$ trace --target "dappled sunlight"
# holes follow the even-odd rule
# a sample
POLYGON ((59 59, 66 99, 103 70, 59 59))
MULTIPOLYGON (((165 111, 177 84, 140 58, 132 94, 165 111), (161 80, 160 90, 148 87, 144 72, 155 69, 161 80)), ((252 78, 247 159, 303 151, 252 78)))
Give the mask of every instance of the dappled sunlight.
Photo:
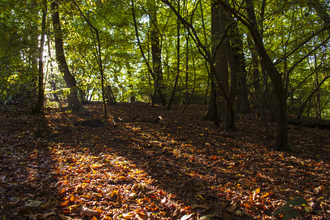
MULTIPOLYGON (((208 122, 199 120, 203 107, 191 106, 185 115, 174 111, 166 111, 160 108, 150 108, 148 104, 134 106, 135 111, 145 111, 148 116, 161 115, 164 121, 156 123, 118 121, 118 116, 124 119, 132 117, 129 113, 130 104, 121 103, 111 108, 111 117, 100 127, 73 126, 74 122, 97 116, 101 111, 98 104, 89 107, 90 114, 68 114, 54 109, 44 117, 37 117, 32 120, 25 116, 9 121, 13 124, 26 124, 15 130, 8 130, 2 137, 2 141, 6 140, 8 146, 2 149, 3 158, 18 158, 17 162, 4 160, 1 178, 4 190, 10 192, 14 199, 9 199, 8 210, 12 210, 12 217, 20 215, 32 216, 56 216, 87 219, 178 219, 187 218, 198 219, 204 216, 222 219, 250 219, 257 218, 270 219, 275 211, 291 200, 303 197, 309 204, 303 209, 297 207, 300 213, 307 217, 314 209, 325 213, 328 209, 329 165, 328 160, 320 160, 328 155, 306 154, 303 147, 300 153, 277 152, 269 150, 272 142, 267 142, 260 138, 263 130, 258 121, 252 121, 248 124, 239 122, 235 132, 223 132, 208 122), (15 179, 9 167, 16 169, 15 179), (33 120, 39 122, 32 127, 29 125, 33 120), (19 184, 11 181, 26 179, 19 184), (20 147, 24 142, 28 148, 20 147)), ((322 131, 316 131, 320 136, 322 131)))
POLYGON ((62 200, 61 204, 63 212, 71 215, 75 213, 83 207, 84 212, 82 214, 95 216, 104 218, 107 216, 114 218, 126 217, 134 218, 138 215, 145 216, 152 212, 164 217, 165 213, 159 212, 159 206, 167 202, 169 206, 175 203, 170 201, 173 196, 169 196, 164 189, 159 189, 152 184, 156 181, 147 172, 142 169, 137 168, 135 163, 115 154, 112 149, 104 149, 105 151, 98 156, 92 156, 88 149, 80 149, 77 147, 70 148, 60 147, 53 150, 58 157, 58 170, 54 172, 58 177, 59 182, 58 195, 62 200))

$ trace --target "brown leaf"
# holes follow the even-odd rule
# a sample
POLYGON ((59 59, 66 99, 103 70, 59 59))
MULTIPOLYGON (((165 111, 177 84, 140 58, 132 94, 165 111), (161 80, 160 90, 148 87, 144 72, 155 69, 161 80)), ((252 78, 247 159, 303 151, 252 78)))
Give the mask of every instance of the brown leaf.
POLYGON ((69 217, 68 217, 62 214, 59 214, 59 216, 61 219, 62 220, 70 220, 73 218, 69 217))
POLYGON ((328 189, 322 185, 321 185, 318 187, 314 188, 314 192, 316 195, 320 195, 324 194, 328 192, 328 189))
POLYGON ((233 204, 233 205, 227 208, 226 210, 231 213, 233 213, 234 212, 236 208, 236 204, 233 204))

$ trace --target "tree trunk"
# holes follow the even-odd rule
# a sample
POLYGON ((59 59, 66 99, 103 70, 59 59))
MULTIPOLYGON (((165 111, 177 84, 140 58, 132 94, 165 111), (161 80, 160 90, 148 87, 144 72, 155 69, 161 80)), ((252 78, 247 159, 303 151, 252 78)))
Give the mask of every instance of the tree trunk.
POLYGON ((308 103, 311 99, 311 98, 315 92, 319 91, 319 89, 324 82, 329 78, 330 78, 330 76, 326 76, 320 83, 317 83, 316 87, 314 89, 309 95, 305 101, 301 106, 299 110, 299 112, 297 116, 297 119, 301 119, 300 118, 307 104, 307 101, 308 103))
MULTIPOLYGON (((164 3, 170 7, 173 12, 177 15, 181 22, 189 33, 198 48, 200 53, 210 65, 210 67, 212 70, 212 74, 211 74, 216 80, 215 84, 217 85, 223 95, 223 98, 229 106, 229 110, 230 110, 232 115, 234 115, 233 105, 230 102, 227 95, 226 90, 222 84, 222 81, 215 68, 213 64, 214 64, 214 60, 208 49, 205 45, 203 45, 195 29, 192 24, 188 22, 182 17, 168 0, 160 0, 164 3)), ((228 87, 228 74, 227 76, 227 89, 228 87)), ((222 44, 220 43, 217 45, 219 46, 222 44)), ((225 70, 228 71, 228 68, 225 70)))
POLYGON ((42 25, 41 36, 39 52, 39 71, 38 90, 38 99, 36 104, 33 110, 32 109, 32 114, 39 114, 44 104, 44 90, 43 81, 44 77, 43 68, 43 52, 45 37, 46 21, 47 5, 47 1, 45 0, 43 0, 42 25))
MULTIPOLYGON (((226 56, 225 45, 221 42, 221 35, 222 33, 220 25, 220 20, 219 3, 213 2, 211 6, 211 24, 212 46, 212 65, 215 67, 211 69, 212 75, 219 74, 220 82, 216 82, 221 84, 225 91, 224 92, 228 92, 229 88, 228 81, 228 64, 226 56)), ((216 96, 217 104, 217 110, 218 118, 222 121, 226 120, 226 103, 223 98, 224 94, 220 89, 216 87, 216 91, 217 97, 216 96)))
MULTIPOLYGON (((238 111, 242 113, 251 113, 251 109, 248 97, 247 86, 247 76, 245 60, 243 49, 243 38, 242 34, 239 33, 238 27, 234 24, 234 25, 232 33, 229 38, 231 42, 231 48, 233 55, 235 65, 237 74, 237 92, 236 97, 237 95, 237 100, 236 102, 238 111)), ((232 16, 230 14, 229 17, 229 22, 233 23, 235 22, 232 16)))
MULTIPOLYGON (((207 87, 205 92, 205 96, 203 104, 206 105, 207 105, 207 101, 209 88, 210 84, 210 76, 211 78, 210 70, 208 64, 206 60, 204 60, 205 64, 205 67, 208 74, 207 73, 208 77, 207 82, 207 87)), ((203 30, 204 44, 207 45, 208 43, 207 39, 208 39, 206 32, 205 24, 204 19, 203 10, 204 12, 203 8, 203 4, 200 4, 201 18, 202 26, 203 30)))
POLYGON ((211 78, 211 92, 209 105, 208 110, 202 119, 203 120, 213 120, 215 126, 220 126, 217 112, 217 95, 216 93, 214 83, 215 85, 213 78, 211 78))
MULTIPOLYGON (((234 105, 236 94, 237 75, 235 63, 233 55, 228 38, 224 35, 225 38, 223 42, 225 53, 229 64, 230 70, 230 77, 231 75, 230 84, 230 90, 228 96, 230 102, 234 105)), ((220 25, 222 34, 226 33, 227 24, 226 13, 223 6, 219 4, 218 8, 219 12, 220 25)), ((232 115, 233 112, 232 112, 228 109, 229 105, 226 105, 226 129, 235 129, 235 115, 232 115)))
MULTIPOLYGON (((104 116, 102 116, 106 119, 108 118, 107 113, 107 107, 105 97, 104 78, 103 68, 102 59, 101 48, 101 44, 99 35, 99 31, 96 27, 92 25, 90 21, 83 13, 79 7, 74 0, 73 1, 73 2, 78 9, 81 15, 92 29, 95 31, 98 45, 98 53, 96 57, 97 61, 98 60, 97 64, 98 63, 100 70, 101 82, 102 96, 104 111, 104 116)), ((107 86, 111 87, 110 85, 107 86)))
MULTIPOLYGON (((156 79, 154 79, 157 88, 157 91, 163 91, 164 89, 163 74, 162 70, 161 53, 160 35, 160 31, 158 27, 157 12, 156 4, 155 0, 151 0, 150 2, 149 0, 149 12, 150 30, 151 49, 153 65, 153 72, 155 73, 156 79)), ((158 93, 159 97, 164 107, 165 105, 166 107, 166 99, 163 93, 159 92, 158 93)))
POLYGON ((83 107, 80 102, 77 95, 76 81, 73 75, 71 74, 67 64, 64 52, 63 42, 62 35, 60 20, 58 9, 58 4, 56 1, 52 1, 51 5, 52 9, 52 19, 55 32, 55 40, 56 58, 58 63, 59 69, 63 75, 63 77, 65 81, 67 86, 70 90, 70 92, 68 96, 68 107, 73 111, 79 111, 83 109, 83 107))
MULTIPOLYGON (((175 95, 176 89, 177 86, 180 73, 180 22, 178 18, 177 20, 177 73, 174 84, 169 101, 168 102, 166 108, 168 110, 170 110, 172 105, 173 104, 175 95)), ((178 0, 178 11, 180 14, 180 0, 178 0)), ((189 41, 187 40, 187 45, 189 41)), ((187 39, 188 39, 189 36, 187 36, 187 39)))
MULTIPOLYGON (((248 35, 247 40, 251 55, 251 60, 252 64, 251 65, 252 71, 252 75, 254 91, 254 95, 256 99, 256 101, 259 101, 260 99, 261 94, 260 89, 260 80, 258 55, 253 44, 253 42, 250 35, 248 35)), ((257 106, 257 104, 254 105, 257 106)))
POLYGON ((249 31, 250 31, 253 37, 254 43, 259 56, 261 59, 261 64, 263 69, 268 73, 272 83, 276 99, 277 105, 277 127, 276 134, 277 132, 275 147, 274 145, 274 150, 288 150, 287 120, 286 109, 286 98, 285 91, 283 87, 283 82, 280 74, 276 68, 270 58, 263 44, 261 35, 257 29, 256 24, 256 18, 254 12, 254 8, 251 0, 246 0, 246 4, 248 16, 251 23, 249 31))
POLYGON ((276 99, 277 105, 277 131, 276 142, 273 150, 289 150, 288 142, 286 114, 286 98, 282 80, 281 75, 275 67, 268 54, 263 44, 262 37, 257 27, 256 18, 254 12, 254 8, 251 0, 246 0, 246 6, 248 17, 250 21, 246 23, 246 20, 242 19, 238 13, 225 2, 221 0, 217 1, 222 5, 228 10, 240 21, 248 28, 253 38, 254 43, 258 54, 260 58, 262 68, 268 73, 272 82, 276 99))
MULTIPOLYGON (((166 100, 160 89, 158 87, 158 79, 154 72, 151 68, 148 60, 145 56, 144 51, 143 51, 139 36, 139 34, 136 20, 135 13, 134 5, 134 1, 133 0, 131 1, 132 7, 132 13, 134 25, 135 31, 136 36, 138 45, 142 56, 144 61, 145 61, 146 65, 147 65, 148 71, 152 77, 154 81, 155 90, 157 91, 163 102, 164 107, 166 104, 166 100)), ((150 80, 149 81, 150 83, 150 80)))

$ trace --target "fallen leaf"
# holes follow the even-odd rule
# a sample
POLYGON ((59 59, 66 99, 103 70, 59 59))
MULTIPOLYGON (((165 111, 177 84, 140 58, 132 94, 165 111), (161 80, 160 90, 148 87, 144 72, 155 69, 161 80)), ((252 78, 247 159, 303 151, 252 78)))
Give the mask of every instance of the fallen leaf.
POLYGON ((215 216, 213 215, 207 215, 203 216, 200 218, 201 220, 210 219, 215 216))
POLYGON ((241 179, 240 180, 239 178, 238 183, 242 185, 242 187, 247 187, 251 185, 251 181, 249 179, 243 178, 241 179))
POLYGON ((26 201, 25 206, 30 207, 38 207, 42 202, 41 201, 33 200, 27 200, 27 203, 26 201))
POLYGON ((231 213, 233 213, 234 212, 236 208, 236 204, 231 205, 233 206, 227 208, 226 210, 231 213))
POLYGON ((209 207, 205 205, 199 205, 195 204, 197 205, 192 205, 191 208, 194 209, 198 208, 205 209, 209 209, 209 207))
POLYGON ((50 213, 46 213, 42 214, 40 218, 46 218, 50 216, 58 214, 55 212, 48 212, 50 213))
POLYGON ((316 195, 320 195, 324 194, 328 192, 327 188, 322 185, 321 186, 314 188, 314 192, 316 195))
POLYGON ((190 213, 192 214, 187 214, 183 216, 182 216, 180 220, 187 220, 191 218, 192 218, 193 215, 195 215, 195 213, 190 213))
POLYGON ((61 219, 62 220, 70 220, 73 218, 69 217, 68 217, 62 214, 59 214, 59 216, 61 219))

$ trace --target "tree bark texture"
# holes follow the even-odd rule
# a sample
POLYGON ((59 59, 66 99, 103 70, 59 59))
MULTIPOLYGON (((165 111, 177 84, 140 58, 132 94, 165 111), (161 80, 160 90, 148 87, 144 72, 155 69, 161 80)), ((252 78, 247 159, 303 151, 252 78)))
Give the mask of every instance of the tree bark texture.
MULTIPOLYGON (((234 106, 236 95, 237 73, 234 59, 229 40, 227 36, 224 36, 224 39, 223 44, 227 60, 229 65, 230 71, 230 88, 228 96, 230 102, 231 102, 234 106)), ((221 31, 222 34, 226 33, 227 26, 227 22, 226 13, 223 6, 221 5, 218 6, 221 31)), ((235 119, 234 121, 235 115, 227 108, 230 106, 226 105, 226 129, 235 129, 235 119)))
POLYGON ((64 51, 63 41, 61 27, 59 14, 58 9, 58 4, 56 1, 52 1, 51 5, 52 11, 52 19, 55 32, 55 42, 56 58, 58 63, 59 69, 62 74, 67 86, 70 90, 70 92, 68 96, 68 107, 73 111, 79 111, 83 109, 83 107, 80 102, 77 95, 76 81, 74 77, 71 73, 68 67, 65 56, 64 51))
POLYGON ((286 98, 285 91, 283 87, 283 82, 280 74, 275 67, 268 54, 262 42, 262 38, 257 28, 257 24, 256 19, 254 12, 254 8, 251 0, 246 0, 246 4, 248 16, 249 19, 252 24, 252 29, 249 29, 252 35, 257 52, 260 58, 262 68, 267 72, 271 80, 275 94, 277 105, 277 127, 276 134, 277 132, 275 147, 274 145, 274 150, 287 150, 288 148, 287 122, 286 117, 287 119, 286 110, 286 98))
POLYGON ((161 55, 160 32, 158 25, 156 4, 155 0, 153 0, 149 2, 149 8, 150 28, 151 50, 152 55, 153 67, 153 72, 155 73, 156 79, 153 79, 156 81, 155 85, 157 88, 159 97, 164 107, 165 105, 166 107, 166 99, 163 93, 159 92, 163 90, 164 89, 163 76, 162 68, 161 55))
MULTIPOLYGON (((229 88, 228 79, 228 64, 226 55, 225 46, 221 41, 221 37, 223 33, 221 29, 220 23, 220 19, 219 4, 214 1, 211 6, 211 24, 212 46, 212 64, 211 64, 214 68, 211 69, 212 75, 218 74, 220 81, 216 83, 220 83, 225 91, 224 92, 228 93, 229 88)), ((218 88, 216 88, 217 93, 218 97, 216 98, 217 102, 217 108, 218 118, 224 121, 226 118, 226 103, 223 97, 224 96, 223 92, 218 88)))
MULTIPOLYGON (((180 73, 180 22, 178 18, 177 20, 177 76, 176 74, 174 85, 172 90, 171 95, 166 107, 167 110, 170 110, 172 105, 174 101, 176 89, 177 86, 180 73)), ((180 0, 178 0, 178 11, 180 14, 180 0)), ((187 40, 187 45, 189 42, 189 40, 187 40)), ((189 39, 188 36, 187 39, 189 39)))
POLYGON ((43 67, 43 52, 45 37, 46 21, 47 5, 47 1, 45 0, 43 0, 42 25, 41 36, 39 52, 39 68, 38 75, 39 73, 38 88, 38 99, 36 104, 33 110, 32 109, 32 114, 39 114, 44 104, 44 89, 43 82, 44 78, 43 67))
MULTIPOLYGON (((151 68, 149 63, 148 60, 145 55, 141 44, 138 30, 135 13, 134 4, 134 0, 131 0, 132 9, 132 13, 134 25, 135 31, 136 36, 138 45, 142 56, 144 61, 145 61, 146 65, 147 65, 148 71, 152 77, 154 81, 154 85, 160 97, 164 97, 160 89, 158 87, 157 81, 157 77, 154 72, 151 68)), ((163 99, 164 100, 166 98, 163 98, 163 99)), ((163 104, 165 105, 164 101, 163 104)))
MULTIPOLYGON (((75 5, 78 9, 79 10, 81 15, 92 29, 95 31, 97 39, 98 45, 98 51, 97 58, 100 70, 101 80, 102 97, 104 110, 104 118, 106 119, 108 118, 107 113, 107 107, 105 97, 104 78, 103 68, 102 59, 101 47, 101 43, 99 35, 99 31, 95 26, 91 24, 90 20, 85 16, 75 1, 73 0, 73 1, 75 5)), ((110 85, 107 86, 111 87, 110 85)))
POLYGON ((247 76, 245 59, 243 49, 243 37, 240 33, 231 14, 227 16, 229 22, 234 24, 233 29, 230 34, 229 37, 231 44, 231 48, 233 55, 235 65, 237 74, 237 93, 236 95, 237 99, 236 103, 238 111, 242 113, 251 113, 251 109, 248 97, 247 89, 247 76))
MULTIPOLYGON (((253 44, 252 38, 249 34, 247 38, 248 45, 251 55, 252 64, 251 64, 253 84, 254 90, 254 95, 256 99, 256 101, 259 101, 260 99, 261 93, 260 84, 261 78, 260 80, 259 68, 259 64, 258 55, 253 44)), ((257 106, 256 104, 255 106, 257 106)))
MULTIPOLYGON (((226 90, 222 84, 221 83, 221 79, 214 66, 212 65, 214 64, 211 53, 210 53, 208 47, 203 44, 202 43, 193 25, 186 20, 180 15, 172 4, 167 0, 160 0, 164 3, 170 7, 173 12, 174 12, 188 32, 191 37, 192 38, 200 53, 210 65, 212 76, 216 81, 215 83, 217 86, 221 91, 223 95, 223 99, 225 100, 227 105, 229 105, 229 111, 230 109, 232 115, 234 115, 233 105, 230 102, 227 95, 226 90)), ((228 84, 228 79, 227 81, 227 86, 228 84)), ((228 67, 227 70, 228 72, 228 67)))

